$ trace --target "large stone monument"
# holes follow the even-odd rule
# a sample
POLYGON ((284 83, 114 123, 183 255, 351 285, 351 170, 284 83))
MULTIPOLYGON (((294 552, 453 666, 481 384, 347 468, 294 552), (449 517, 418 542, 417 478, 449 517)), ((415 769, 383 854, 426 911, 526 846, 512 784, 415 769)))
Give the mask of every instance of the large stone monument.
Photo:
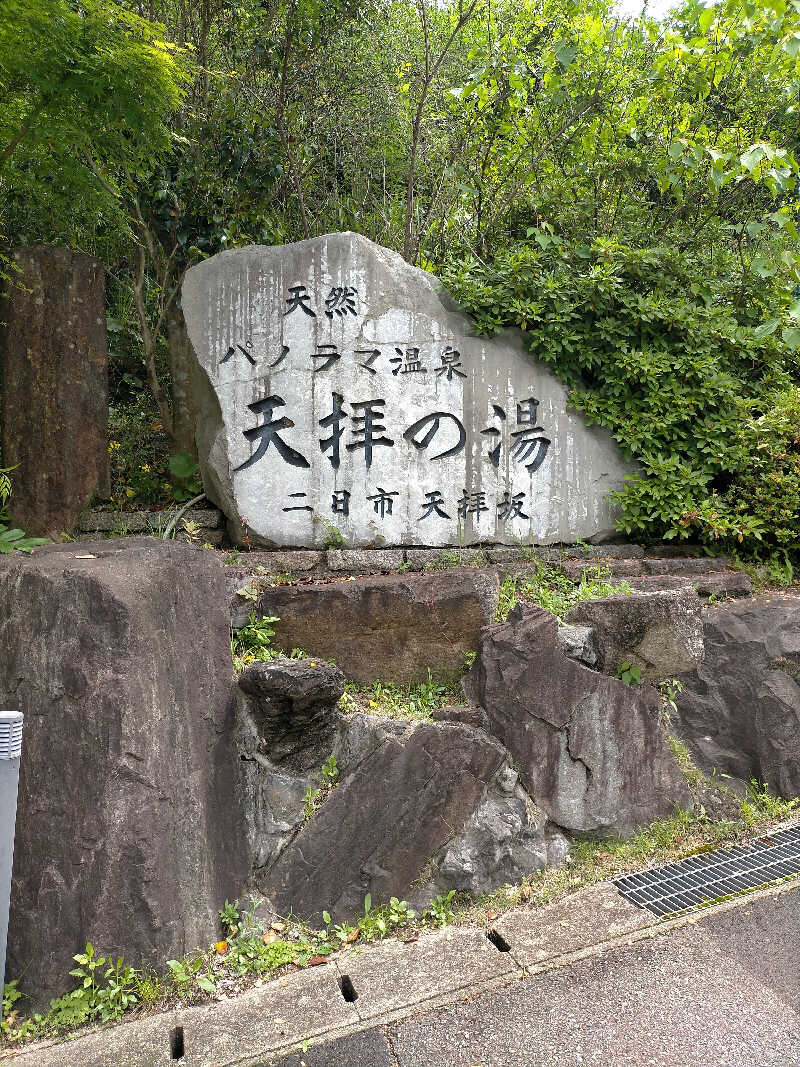
POLYGON ((454 546, 479 542, 545 543, 607 537, 615 527, 608 492, 621 488, 628 470, 609 435, 567 409, 567 391, 546 368, 525 351, 522 335, 508 330, 491 341, 473 336, 470 321, 431 275, 406 263, 400 256, 356 234, 340 233, 281 247, 252 246, 222 253, 189 270, 183 286, 183 310, 197 358, 198 448, 207 493, 228 514, 233 540, 277 546, 318 546, 331 537, 331 523, 347 544, 454 546))

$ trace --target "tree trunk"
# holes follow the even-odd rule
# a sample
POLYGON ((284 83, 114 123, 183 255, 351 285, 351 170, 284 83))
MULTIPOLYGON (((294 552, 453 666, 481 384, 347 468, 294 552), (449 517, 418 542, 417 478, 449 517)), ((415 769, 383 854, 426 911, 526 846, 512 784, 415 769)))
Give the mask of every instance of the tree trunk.
POLYGON ((188 335, 183 314, 177 302, 173 303, 166 315, 172 399, 172 441, 175 452, 188 452, 193 458, 197 458, 196 434, 196 411, 191 382, 191 372, 194 355, 188 335))

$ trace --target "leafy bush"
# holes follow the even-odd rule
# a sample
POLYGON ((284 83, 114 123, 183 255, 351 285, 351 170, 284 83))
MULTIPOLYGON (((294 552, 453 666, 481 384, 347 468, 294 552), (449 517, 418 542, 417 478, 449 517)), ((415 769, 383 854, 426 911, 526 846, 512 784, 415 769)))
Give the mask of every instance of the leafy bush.
POLYGON ((609 581, 610 571, 598 564, 594 572, 583 571, 579 580, 574 580, 565 575, 558 567, 537 562, 532 573, 520 576, 507 574, 501 584, 496 619, 504 622, 519 600, 531 601, 561 619, 574 604, 613 595, 631 593, 631 587, 625 582, 614 584, 609 581))
POLYGON ((781 549, 793 552, 800 550, 800 387, 795 386, 774 394, 766 400, 764 413, 745 422, 739 431, 746 456, 734 484, 725 496, 724 504, 735 514, 756 515, 769 532, 769 541, 781 549))
MULTIPOLYGON (((633 248, 601 241, 586 246, 553 237, 547 245, 521 243, 498 253, 492 264, 469 260, 444 272, 450 290, 474 315, 478 331, 486 334, 509 324, 525 330, 530 353, 548 363, 570 389, 570 403, 592 423, 609 429, 626 455, 637 463, 639 472, 616 497, 621 510, 618 528, 628 534, 647 538, 698 537, 708 542, 792 544, 791 517, 797 515, 798 426, 796 328, 789 326, 779 333, 775 305, 782 296, 754 274, 736 274, 737 292, 727 281, 725 258, 717 274, 686 253, 664 248, 633 248)), ((797 304, 789 310, 789 323, 800 310, 797 304)))
POLYGON ((8 516, 5 512, 5 508, 12 493, 12 486, 10 474, 14 467, 0 468, 0 554, 9 554, 16 550, 30 554, 34 547, 50 543, 48 538, 28 537, 23 530, 8 526, 8 516))
POLYGON ((251 612, 248 623, 232 634, 231 649, 234 667, 237 672, 241 672, 245 667, 254 662, 270 662, 281 655, 280 651, 272 647, 271 641, 275 634, 272 623, 279 621, 277 617, 264 617, 258 619, 255 612, 251 612))

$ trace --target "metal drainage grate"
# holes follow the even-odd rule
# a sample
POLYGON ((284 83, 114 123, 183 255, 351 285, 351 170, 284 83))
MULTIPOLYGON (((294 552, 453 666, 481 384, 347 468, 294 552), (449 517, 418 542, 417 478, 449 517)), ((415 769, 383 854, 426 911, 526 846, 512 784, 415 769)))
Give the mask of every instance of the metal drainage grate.
POLYGON ((696 855, 661 868, 619 878, 613 882, 625 898, 661 917, 673 914, 733 895, 774 883, 800 873, 800 825, 740 845, 696 855))

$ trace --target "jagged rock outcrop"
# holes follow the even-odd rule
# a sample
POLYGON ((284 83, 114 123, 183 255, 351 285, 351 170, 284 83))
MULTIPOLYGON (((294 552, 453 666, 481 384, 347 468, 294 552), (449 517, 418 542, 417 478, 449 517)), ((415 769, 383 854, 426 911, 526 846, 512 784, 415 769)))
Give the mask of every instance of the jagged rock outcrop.
POLYGON ((133 965, 158 964, 209 942, 218 928, 217 910, 225 899, 238 895, 247 873, 247 855, 239 796, 229 630, 223 574, 206 552, 176 543, 144 538, 53 546, 0 559, 0 706, 18 708, 25 713, 9 941, 9 976, 21 976, 34 1005, 71 985, 72 954, 83 950, 87 940, 133 965))
POLYGON ((491 732, 506 746, 520 770, 522 782, 535 803, 559 826, 572 830, 624 834, 691 802, 687 786, 668 745, 659 718, 659 699, 653 690, 629 687, 568 657, 557 642, 558 619, 537 607, 514 610, 507 621, 484 629, 475 665, 463 684, 468 697, 487 712, 491 732))
POLYGON ((677 727, 689 745, 693 757, 704 771, 729 774, 746 782, 754 777, 785 797, 800 796, 800 596, 773 594, 746 601, 707 608, 704 627, 705 659, 697 669, 680 677, 685 690, 677 696, 678 716, 677 727))
POLYGON ((592 647, 597 651, 593 660, 582 654, 577 657, 607 674, 615 675, 623 663, 639 666, 643 680, 656 682, 695 668, 703 660, 703 626, 701 616, 701 603, 696 592, 690 588, 658 590, 606 597, 577 604, 567 613, 566 622, 575 626, 590 627, 593 637, 592 647))
POLYGON ((344 682, 336 669, 315 660, 283 660, 250 668, 240 679, 240 746, 250 848, 256 885, 274 911, 318 919, 323 908, 339 919, 352 918, 360 913, 367 892, 376 903, 396 894, 423 903, 445 888, 483 892, 564 860, 567 841, 535 806, 518 781, 503 746, 480 730, 456 721, 434 723, 393 720, 359 713, 343 715, 332 711, 331 699, 344 682), (320 767, 331 754, 340 773, 336 786, 309 819, 304 809, 305 792, 323 785, 320 767), (302 747, 286 746, 295 726, 301 727, 302 747), (276 745, 274 723, 282 730, 276 745), (284 708, 283 716, 271 715, 275 708, 284 708))

